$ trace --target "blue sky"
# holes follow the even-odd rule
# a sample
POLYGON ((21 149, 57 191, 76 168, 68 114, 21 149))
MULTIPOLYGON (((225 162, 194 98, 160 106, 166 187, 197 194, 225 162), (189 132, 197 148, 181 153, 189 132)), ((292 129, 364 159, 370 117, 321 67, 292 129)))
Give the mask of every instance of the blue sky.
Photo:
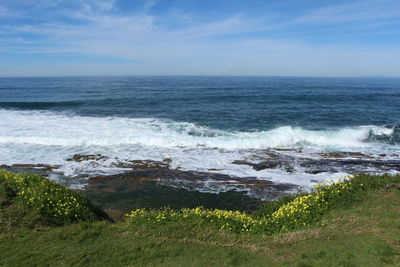
POLYGON ((261 75, 314 76, 400 76, 400 0, 333 1, 295 0, 267 1, 203 0, 67 0, 0 0, 0 76, 109 75, 261 75))

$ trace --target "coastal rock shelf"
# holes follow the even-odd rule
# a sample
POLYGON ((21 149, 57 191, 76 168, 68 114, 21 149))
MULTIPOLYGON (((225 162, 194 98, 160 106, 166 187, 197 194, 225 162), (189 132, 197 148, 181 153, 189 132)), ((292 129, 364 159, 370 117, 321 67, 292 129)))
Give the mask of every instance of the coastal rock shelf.
POLYGON ((66 175, 63 171, 63 165, 26 164, 0 165, 0 168, 20 172, 32 172, 42 175, 71 187, 81 183, 84 193, 95 201, 100 203, 114 218, 131 209, 144 207, 155 208, 165 206, 169 206, 177 208, 186 207, 204 206, 210 208, 224 208, 244 210, 250 210, 256 208, 262 201, 273 200, 286 194, 295 192, 305 189, 295 182, 291 183, 275 182, 268 178, 273 176, 273 172, 282 172, 296 177, 299 172, 314 176, 336 173, 379 172, 393 172, 400 171, 400 164, 399 155, 395 153, 387 154, 371 155, 358 152, 328 152, 309 154, 297 149, 276 148, 257 152, 253 155, 232 161, 232 165, 244 166, 253 169, 257 173, 268 174, 264 177, 248 176, 241 177, 224 174, 224 170, 212 168, 202 171, 184 170, 173 166, 173 159, 167 158, 161 161, 136 159, 130 160, 113 158, 100 154, 76 154, 67 158, 66 162, 80 166, 89 166, 94 169, 105 164, 115 173, 108 173, 93 175, 86 173, 75 175, 66 175))
POLYGON ((296 150, 289 150, 276 149, 277 152, 268 151, 264 153, 260 153, 254 156, 244 160, 236 160, 232 162, 232 164, 243 165, 247 165, 258 171, 269 169, 279 169, 291 173, 301 171, 309 174, 330 173, 335 173, 339 172, 350 173, 364 172, 369 173, 381 172, 400 171, 400 158, 398 154, 393 153, 389 155, 385 154, 374 155, 370 155, 359 152, 337 152, 321 153, 305 154, 301 156, 302 151, 296 150), (288 153, 281 153, 284 152, 296 152, 296 155, 292 155, 288 153))
MULTIPOLYGON (((106 173, 102 175, 92 175, 85 173, 71 176, 65 175, 59 165, 35 164, 24 164, 0 165, 1 168, 17 171, 30 171, 53 178, 58 179, 62 182, 70 185, 74 182, 85 181, 86 188, 96 188, 95 184, 100 181, 121 179, 135 181, 155 181, 161 185, 170 186, 193 191, 216 193, 232 190, 244 192, 251 196, 264 200, 269 200, 277 198, 283 193, 301 190, 300 186, 288 183, 275 183, 270 180, 268 175, 262 178, 249 176, 241 177, 224 174, 223 170, 210 168, 206 171, 181 170, 180 168, 172 168, 172 159, 168 158, 161 161, 147 160, 123 160, 116 158, 112 159, 100 154, 75 154, 66 161, 95 168, 109 161, 109 168, 115 170, 113 174, 106 173)), ((246 158, 232 161, 232 165, 248 166, 257 172, 275 170, 294 175, 301 172, 306 174, 345 173, 369 172, 371 173, 400 171, 400 162, 399 155, 394 153, 390 154, 370 155, 359 152, 344 152, 304 153, 300 150, 279 148, 263 151, 246 158)))
MULTIPOLYGON (((275 199, 286 192, 295 190, 299 187, 291 184, 277 184, 267 180, 262 180, 252 177, 243 177, 239 178, 221 174, 178 170, 165 167, 149 167, 145 168, 141 167, 120 174, 114 175, 95 176, 88 179, 88 184, 84 189, 91 190, 99 186, 101 187, 109 181, 123 180, 140 182, 155 181, 161 185, 182 188, 191 191, 195 191, 211 193, 218 193, 233 190, 247 193, 249 195, 260 199, 269 200, 275 199)), ((113 187, 112 181, 109 187, 113 187)))

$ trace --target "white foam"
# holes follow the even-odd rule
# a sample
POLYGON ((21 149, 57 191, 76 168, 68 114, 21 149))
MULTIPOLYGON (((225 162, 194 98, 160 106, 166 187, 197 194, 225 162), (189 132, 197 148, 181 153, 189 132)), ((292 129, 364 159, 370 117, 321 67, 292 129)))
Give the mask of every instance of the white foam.
POLYGON ((46 112, 0 110, 0 144, 24 144, 71 147, 140 145, 146 147, 171 148, 176 147, 195 148, 202 147, 228 149, 260 149, 274 147, 319 146, 343 148, 364 147, 372 145, 364 141, 372 132, 391 134, 392 129, 375 126, 365 126, 339 129, 335 130, 308 130, 297 127, 285 126, 267 131, 253 132, 230 132, 215 130, 184 122, 163 121, 158 119, 140 119, 113 117, 92 117, 70 116, 46 112))
POLYGON ((0 164, 29 163, 60 164, 60 170, 67 175, 109 173, 120 171, 112 165, 117 159, 143 159, 162 160, 166 158, 172 159, 172 167, 190 170, 207 171, 211 168, 221 170, 217 172, 243 177, 251 176, 278 182, 289 182, 304 186, 311 186, 314 180, 327 179, 324 175, 314 175, 302 173, 289 174, 281 170, 270 170, 256 171, 249 166, 232 164, 232 161, 253 155, 257 150, 275 147, 300 148, 304 151, 338 150, 375 151, 381 152, 383 145, 366 141, 371 133, 390 135, 394 130, 378 126, 365 126, 326 130, 309 130, 298 127, 284 126, 267 131, 253 132, 231 132, 212 129, 190 123, 148 118, 98 117, 88 117, 48 112, 7 110, 0 110, 0 164), (65 160, 76 153, 85 154, 99 153, 110 158, 97 163, 89 162, 78 163, 65 160))

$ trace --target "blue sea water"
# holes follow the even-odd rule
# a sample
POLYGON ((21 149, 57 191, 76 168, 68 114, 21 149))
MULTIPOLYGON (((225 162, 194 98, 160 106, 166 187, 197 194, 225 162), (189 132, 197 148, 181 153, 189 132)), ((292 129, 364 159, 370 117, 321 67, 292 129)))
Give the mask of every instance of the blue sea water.
MULTIPOLYGON (((315 157, 324 152, 341 151, 361 152, 372 157, 385 153, 391 161, 400 151, 400 79, 390 78, 309 78, 287 77, 222 77, 218 76, 168 77, 143 76, 139 77, 81 77, 25 78, 0 78, 0 164, 29 163, 57 164, 65 175, 90 175, 116 172, 115 161, 142 159, 162 160, 166 158, 172 159, 172 168, 202 171, 213 171, 240 177, 254 176, 260 179, 296 183, 305 187, 332 174, 328 173, 314 175, 303 173, 301 166, 290 173, 280 170, 255 171, 248 166, 231 164, 236 160, 251 160, 264 154, 266 150, 285 148, 294 158, 315 157), (103 163, 77 164, 65 160, 77 153, 99 153, 109 157, 103 163)), ((336 175, 342 175, 344 170, 337 170, 336 175)))
POLYGON ((268 77, 212 77, 91 77, 69 78, 0 78, 0 108, 4 109, 65 111, 84 116, 118 116, 136 118, 158 118, 184 122, 191 122, 216 129, 248 131, 266 130, 281 126, 296 126, 314 129, 366 125, 400 125, 400 79, 376 78, 314 78, 268 77))

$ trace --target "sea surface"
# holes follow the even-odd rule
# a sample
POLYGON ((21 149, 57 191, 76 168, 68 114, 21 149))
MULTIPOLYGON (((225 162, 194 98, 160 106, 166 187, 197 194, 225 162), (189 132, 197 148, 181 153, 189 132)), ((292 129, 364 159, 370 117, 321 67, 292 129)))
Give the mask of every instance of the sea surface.
POLYGON ((306 78, 284 77, 221 77, 217 76, 179 77, 74 77, 52 78, 0 78, 0 164, 10 165, 20 163, 59 165, 56 171, 66 177, 76 177, 73 187, 83 186, 87 178, 95 175, 114 174, 123 171, 116 163, 133 160, 169 161, 171 169, 218 173, 229 175, 238 179, 248 177, 280 183, 291 183, 308 190, 316 182, 360 171, 396 173, 398 169, 389 164, 382 169, 379 165, 383 162, 392 162, 399 159, 400 147, 400 79, 384 78, 306 78), (376 160, 379 164, 358 164, 349 168, 347 163, 330 165, 315 170, 314 163, 340 154, 340 160, 376 160), (106 157, 100 160, 75 162, 67 160, 76 154, 99 154, 106 157), (271 159, 276 160, 286 160, 285 167, 281 164, 266 168, 255 168, 249 164, 271 159), (313 171, 304 161, 313 162, 313 171))

